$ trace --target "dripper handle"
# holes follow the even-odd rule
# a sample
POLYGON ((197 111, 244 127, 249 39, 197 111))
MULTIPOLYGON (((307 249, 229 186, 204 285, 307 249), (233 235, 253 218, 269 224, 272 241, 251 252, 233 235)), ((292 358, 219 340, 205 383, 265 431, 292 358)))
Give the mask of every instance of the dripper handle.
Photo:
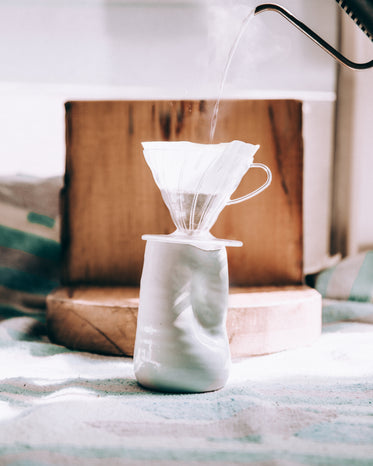
POLYGON ((266 172, 267 176, 265 183, 255 190, 248 194, 238 198, 234 199, 230 199, 226 204, 226 205, 230 205, 239 203, 249 199, 255 196, 264 190, 271 184, 272 178, 272 174, 270 169, 265 165, 261 163, 255 163, 251 164, 250 168, 260 168, 264 170, 266 172))

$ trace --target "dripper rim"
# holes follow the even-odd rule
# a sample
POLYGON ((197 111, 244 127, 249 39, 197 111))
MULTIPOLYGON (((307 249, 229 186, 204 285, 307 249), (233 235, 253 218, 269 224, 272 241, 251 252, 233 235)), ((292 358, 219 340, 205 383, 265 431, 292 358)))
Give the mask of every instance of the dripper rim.
POLYGON ((150 149, 157 150, 159 145, 159 149, 165 150, 165 145, 171 150, 172 146, 180 145, 181 144, 189 146, 191 145, 195 146, 206 147, 204 148, 212 147, 216 148, 218 146, 225 146, 229 145, 233 143, 237 143, 251 146, 256 149, 254 155, 260 147, 260 144, 254 144, 235 139, 231 141, 226 142, 214 143, 198 143, 190 141, 142 141, 141 144, 144 150, 150 149))
POLYGON ((243 245, 242 241, 238 240, 225 239, 217 238, 210 234, 208 236, 196 237, 191 237, 183 235, 175 234, 177 232, 174 232, 170 234, 143 234, 141 237, 142 240, 149 241, 153 241, 167 243, 172 243, 189 245, 194 246, 200 249, 207 250, 213 250, 220 249, 224 247, 242 247, 243 245))

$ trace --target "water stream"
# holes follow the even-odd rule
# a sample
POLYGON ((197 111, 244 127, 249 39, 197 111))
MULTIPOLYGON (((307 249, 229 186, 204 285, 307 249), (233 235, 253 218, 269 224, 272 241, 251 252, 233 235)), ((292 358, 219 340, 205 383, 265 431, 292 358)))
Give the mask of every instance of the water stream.
POLYGON ((229 52, 220 83, 220 86, 217 100, 214 107, 211 119, 210 130, 210 143, 212 143, 215 135, 216 128, 219 110, 220 101, 221 101, 226 80, 231 62, 239 43, 248 23, 249 23, 254 14, 254 10, 251 10, 249 14, 243 19, 241 26, 229 52))

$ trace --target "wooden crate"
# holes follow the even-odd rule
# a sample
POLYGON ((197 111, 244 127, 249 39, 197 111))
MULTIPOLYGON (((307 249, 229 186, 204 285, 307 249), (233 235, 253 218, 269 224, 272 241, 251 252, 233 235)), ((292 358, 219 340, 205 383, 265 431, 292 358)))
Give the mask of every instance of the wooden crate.
MULTIPOLYGON (((152 140, 189 140, 195 142, 209 142, 209 128, 214 101, 80 101, 66 103, 66 172, 62 198, 62 237, 63 263, 62 280, 65 285, 114 285, 139 286, 145 245, 140 236, 145 233, 158 234, 171 233, 175 228, 142 154, 141 141, 152 140)), ((241 248, 228 248, 229 273, 231 285, 237 286, 288 285, 301 284, 303 279, 302 192, 303 152, 302 135, 302 105, 299 101, 281 100, 236 100, 221 102, 214 142, 226 142, 236 139, 262 145, 255 157, 255 161, 267 164, 273 172, 273 184, 260 195, 246 202, 225 208, 211 231, 216 237, 241 240, 245 245, 241 248)), ((234 197, 244 194, 262 183, 265 175, 259 170, 253 169, 245 176, 234 197)))

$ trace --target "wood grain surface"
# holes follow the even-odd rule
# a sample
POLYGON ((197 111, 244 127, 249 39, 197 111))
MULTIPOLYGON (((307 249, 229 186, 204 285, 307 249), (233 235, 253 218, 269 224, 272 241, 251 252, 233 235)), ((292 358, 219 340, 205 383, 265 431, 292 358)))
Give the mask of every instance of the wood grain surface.
MULTIPOLYGON (((287 349, 312 344, 321 333, 321 297, 318 292, 305 286, 290 286, 286 287, 230 288, 227 321, 227 330, 232 358, 271 353, 287 349)), ((73 349, 111 355, 132 356, 135 341, 139 296, 139 288, 113 287, 68 287, 58 289, 47 297, 47 318, 48 334, 51 341, 73 349)))
MULTIPOLYGON (((66 103, 66 170, 64 187, 62 193, 62 217, 63 283, 67 285, 86 284, 139 286, 145 245, 141 238, 141 234, 170 234, 175 228, 142 154, 141 141, 152 140, 188 140, 196 142, 208 142, 210 121, 215 101, 84 101, 66 103)), ((228 248, 229 275, 231 284, 240 286, 301 284, 303 279, 302 186, 303 154, 302 139, 302 106, 300 102, 284 100, 240 100, 221 102, 214 142, 225 142, 237 139, 261 145, 254 161, 267 164, 273 172, 273 184, 256 198, 224 209, 212 230, 215 237, 241 240, 245 245, 241 248, 228 248)), ((244 194, 263 182, 265 174, 253 169, 245 176, 234 197, 244 194)))

